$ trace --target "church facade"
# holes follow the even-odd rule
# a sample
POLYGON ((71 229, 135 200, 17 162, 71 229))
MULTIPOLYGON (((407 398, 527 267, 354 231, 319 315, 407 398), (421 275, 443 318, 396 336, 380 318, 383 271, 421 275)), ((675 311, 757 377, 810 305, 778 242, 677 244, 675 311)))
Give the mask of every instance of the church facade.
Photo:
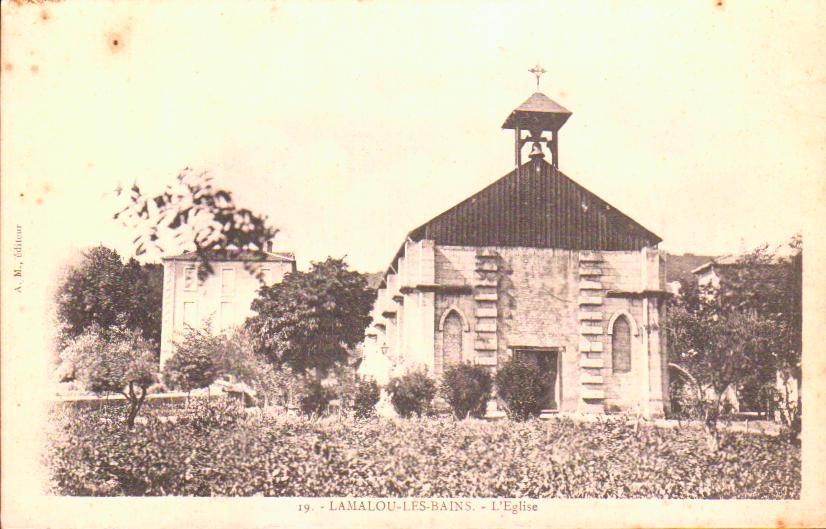
POLYGON ((515 130, 516 168, 492 184, 410 232, 393 257, 378 290, 364 344, 365 365, 390 365, 395 374, 411 369, 424 369, 438 377, 450 365, 467 361, 494 370, 509 358, 518 357, 540 366, 550 382, 544 405, 546 411, 597 413, 626 412, 652 417, 663 416, 668 405, 667 350, 664 329, 666 294, 664 254, 657 249, 661 239, 558 170, 558 132, 571 113, 538 91, 511 113, 502 128, 515 130), (525 143, 533 143, 529 161, 522 163, 521 152, 525 143), (382 358, 383 362, 367 362, 371 356, 382 358), (545 159, 544 145, 550 153, 550 162, 545 159))

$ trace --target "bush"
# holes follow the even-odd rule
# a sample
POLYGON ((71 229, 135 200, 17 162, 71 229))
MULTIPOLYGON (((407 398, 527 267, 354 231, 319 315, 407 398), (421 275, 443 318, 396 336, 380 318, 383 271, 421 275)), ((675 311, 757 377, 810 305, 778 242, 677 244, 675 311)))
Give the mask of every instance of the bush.
POLYGON ((402 417, 409 417, 413 415, 421 416, 427 414, 431 402, 436 392, 435 382, 423 372, 412 372, 402 376, 391 379, 387 388, 391 396, 391 403, 398 414, 402 417))
POLYGON ((505 401, 508 416, 514 420, 521 421, 537 415, 541 412, 543 399, 547 390, 547 381, 544 374, 534 365, 527 362, 512 359, 504 363, 497 372, 496 377, 497 394, 505 401))
POLYGON ((488 401, 490 397, 493 383, 490 373, 486 368, 467 363, 452 366, 445 371, 441 387, 441 393, 456 417, 462 419, 469 416, 480 417, 485 414, 488 401))
POLYGON ((217 361, 219 353, 223 347, 223 337, 210 333, 211 321, 207 320, 202 329, 189 327, 182 341, 175 344, 175 353, 164 363, 163 381, 167 387, 179 389, 189 392, 193 389, 208 387, 217 379, 220 373, 217 361))
POLYGON ((353 400, 354 413, 357 418, 366 418, 375 414, 375 407, 380 399, 380 389, 377 383, 373 380, 361 380, 356 384, 355 393, 353 400))
POLYGON ((314 415, 319 416, 324 413, 330 403, 336 396, 334 391, 326 387, 318 380, 312 377, 307 377, 299 391, 298 399, 300 408, 303 413, 308 416, 314 415))
POLYGON ((120 419, 123 409, 109 408, 66 413, 50 433, 51 446, 47 460, 54 494, 85 496, 163 496, 386 497, 482 498, 489 497, 551 498, 796 499, 800 497, 800 449, 777 437, 740 433, 726 434, 718 454, 707 453, 702 430, 629 425, 620 420, 580 423, 569 420, 514 422, 459 421, 429 418, 405 420, 309 420, 288 416, 253 416, 229 426, 226 422, 207 429, 197 418, 201 407, 188 412, 165 408, 162 413, 179 415, 178 421, 170 421, 150 406, 132 431, 124 430, 120 419))

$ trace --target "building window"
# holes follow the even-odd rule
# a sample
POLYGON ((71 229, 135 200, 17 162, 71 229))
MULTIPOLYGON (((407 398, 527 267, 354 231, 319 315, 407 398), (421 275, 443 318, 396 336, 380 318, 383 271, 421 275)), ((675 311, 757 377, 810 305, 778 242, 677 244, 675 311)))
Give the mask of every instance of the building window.
POLYGON ((228 329, 234 325, 234 308, 232 302, 220 302, 220 326, 222 330, 228 329))
POLYGON ((234 295, 235 277, 235 270, 232 268, 224 268, 221 272, 221 296, 230 296, 234 295))
POLYGON ((195 302, 183 302, 183 322, 185 326, 194 326, 196 322, 196 316, 195 311, 196 309, 195 302))
POLYGON ((631 371, 631 331, 628 319, 624 316, 620 316, 613 322, 612 341, 612 364, 614 373, 627 373, 631 371))
POLYGON ((444 320, 443 329, 443 364, 445 368, 452 365, 456 365, 462 363, 463 343, 463 322, 461 318, 455 311, 451 311, 444 320))
POLYGON ((196 267, 186 267, 184 270, 184 291, 195 291, 197 287, 197 282, 196 267))

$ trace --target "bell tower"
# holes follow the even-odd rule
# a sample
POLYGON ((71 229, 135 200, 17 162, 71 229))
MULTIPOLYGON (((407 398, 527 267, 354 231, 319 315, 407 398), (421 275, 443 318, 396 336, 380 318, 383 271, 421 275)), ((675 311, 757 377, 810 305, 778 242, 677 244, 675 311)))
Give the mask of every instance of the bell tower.
POLYGON ((532 148, 529 156, 531 159, 544 158, 542 143, 546 144, 551 154, 551 164, 558 169, 559 162, 558 147, 558 140, 559 130, 573 113, 538 91, 540 76, 546 71, 538 65, 528 71, 536 76, 537 91, 518 107, 512 111, 502 126, 503 129, 511 129, 515 131, 515 162, 518 169, 522 163, 521 149, 527 142, 532 142, 532 148), (549 137, 542 136, 547 132, 549 137), (523 135, 524 130, 528 135, 523 135))

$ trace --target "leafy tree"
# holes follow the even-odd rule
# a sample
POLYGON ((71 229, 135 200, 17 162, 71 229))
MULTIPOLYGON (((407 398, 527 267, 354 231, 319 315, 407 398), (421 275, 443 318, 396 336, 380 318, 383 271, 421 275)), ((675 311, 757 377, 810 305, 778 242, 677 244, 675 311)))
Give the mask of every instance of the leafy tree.
POLYGON ((152 344, 142 337, 138 331, 126 328, 122 323, 105 330, 96 325, 92 325, 79 335, 71 339, 62 353, 62 357, 65 362, 72 365, 77 379, 85 389, 99 395, 118 393, 123 394, 129 404, 126 420, 128 427, 132 429, 136 417, 146 397, 149 386, 157 381, 157 364, 152 344))
POLYGON ((490 372, 484 367, 466 363, 449 367, 444 373, 441 388, 442 395, 450 406, 457 418, 463 419, 469 416, 480 417, 485 414, 488 401, 492 390, 493 382, 490 372))
MULTIPOLYGON (((776 373, 785 373, 800 380, 800 344, 802 255, 798 250, 789 258, 777 258, 762 247, 739 259, 735 265, 726 268, 722 275, 719 289, 688 283, 682 285, 681 294, 669 306, 668 329, 673 361, 672 365, 695 391, 695 413, 704 420, 709 446, 713 451, 718 448, 717 420, 726 413, 725 393, 730 389, 740 389, 744 387, 774 389, 776 373)), ((800 249, 799 238, 792 241, 793 248, 800 249)), ((793 427, 792 419, 787 421, 788 426, 793 427)))
POLYGON ((219 377, 218 357, 225 346, 223 337, 210 332, 211 322, 207 321, 203 328, 189 327, 182 341, 175 344, 174 354, 165 362, 163 374, 164 382, 168 387, 181 389, 188 392, 194 389, 208 387, 219 377))
POLYGON ((80 263, 68 269, 56 293, 57 319, 60 325, 59 341, 62 348, 72 338, 79 336, 92 327, 97 327, 96 332, 102 333, 121 324, 131 329, 138 329, 144 338, 155 343, 155 349, 160 341, 162 298, 162 268, 158 265, 141 265, 133 258, 124 263, 116 251, 99 245, 85 252, 80 263))
POLYGON ((363 338, 364 330, 370 321, 369 313, 375 293, 367 286, 365 275, 349 270, 344 260, 329 258, 325 261, 312 263, 310 271, 289 273, 282 282, 259 290, 259 296, 250 306, 257 314, 246 321, 245 325, 253 338, 256 351, 266 356, 275 366, 287 365, 300 374, 312 369, 320 379, 338 363, 346 361, 349 353, 363 338))
MULTIPOLYGON (((266 244, 274 238, 278 230, 270 226, 266 216, 236 206, 230 191, 216 188, 210 175, 205 172, 196 172, 188 167, 178 174, 174 184, 169 186, 161 193, 154 196, 145 194, 136 183, 132 186, 127 205, 113 216, 139 233, 133 240, 136 255, 142 255, 150 246, 161 252, 170 246, 180 247, 193 246, 201 264, 198 268, 199 277, 203 279, 214 272, 210 258, 217 252, 235 251, 244 253, 248 257, 244 262, 245 268, 254 273, 261 273, 252 257, 263 257, 266 244)), ((118 188, 118 195, 124 190, 118 188)))
POLYGON ((513 420, 524 421, 531 417, 539 415, 542 409, 543 399, 547 391, 548 385, 547 378, 536 365, 519 359, 512 359, 505 362, 497 371, 495 379, 498 395, 504 400, 508 414, 513 420))

